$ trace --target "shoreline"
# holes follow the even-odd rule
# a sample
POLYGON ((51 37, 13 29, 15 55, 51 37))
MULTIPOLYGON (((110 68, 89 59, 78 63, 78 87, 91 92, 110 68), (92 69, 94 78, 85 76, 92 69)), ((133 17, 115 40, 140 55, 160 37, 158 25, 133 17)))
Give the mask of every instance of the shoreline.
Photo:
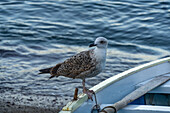
POLYGON ((17 94, 13 94, 9 92, 3 92, 5 93, 0 93, 0 112, 5 113, 58 113, 62 108, 71 98, 69 97, 60 97, 48 96, 30 95, 17 94))
POLYGON ((0 101, 0 112, 5 113, 57 113, 61 110, 57 109, 51 108, 44 108, 31 106, 21 105, 16 105, 13 103, 8 102, 4 102, 0 101))

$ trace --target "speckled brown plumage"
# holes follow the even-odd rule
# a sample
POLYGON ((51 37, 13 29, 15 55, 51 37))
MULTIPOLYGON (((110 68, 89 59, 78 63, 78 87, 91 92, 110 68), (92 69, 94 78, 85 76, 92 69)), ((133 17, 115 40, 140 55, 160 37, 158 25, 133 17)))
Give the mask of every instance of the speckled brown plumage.
POLYGON ((93 53, 93 49, 92 49, 88 51, 84 51, 77 54, 64 61, 63 63, 60 63, 53 67, 49 70, 51 75, 53 75, 50 78, 61 76, 63 76, 71 78, 82 78, 82 79, 87 77, 89 77, 85 75, 89 75, 91 72, 91 75, 95 72, 97 71, 94 71, 96 67, 96 63, 97 63, 95 58, 93 57, 94 58, 90 57, 94 55, 91 55, 95 53, 93 53))

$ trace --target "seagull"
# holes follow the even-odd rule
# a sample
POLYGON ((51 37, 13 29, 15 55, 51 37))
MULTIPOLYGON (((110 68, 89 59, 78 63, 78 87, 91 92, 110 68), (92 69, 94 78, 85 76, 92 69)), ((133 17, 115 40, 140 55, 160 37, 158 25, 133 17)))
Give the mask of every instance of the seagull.
POLYGON ((88 98, 92 100, 92 96, 94 92, 95 91, 90 90, 85 87, 85 79, 88 78, 93 77, 97 75, 103 71, 105 67, 106 60, 107 48, 108 42, 106 38, 102 37, 98 37, 94 42, 94 43, 89 45, 89 47, 93 47, 86 51, 83 51, 67 59, 63 62, 59 63, 53 67, 48 68, 39 70, 41 72, 38 74, 47 74, 47 73, 51 74, 51 78, 50 76, 49 79, 56 77, 62 76, 75 79, 82 79, 83 91, 83 93, 87 94, 88 98))

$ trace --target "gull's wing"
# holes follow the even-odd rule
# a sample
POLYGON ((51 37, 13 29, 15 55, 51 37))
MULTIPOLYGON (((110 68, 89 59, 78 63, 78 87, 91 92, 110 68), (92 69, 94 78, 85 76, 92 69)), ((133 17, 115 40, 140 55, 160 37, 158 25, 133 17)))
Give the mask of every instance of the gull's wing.
POLYGON ((52 76, 63 76, 73 78, 77 78, 76 76, 80 76, 78 78, 81 78, 80 75, 82 73, 88 74, 89 71, 89 73, 95 69, 96 64, 95 59, 91 57, 93 54, 93 49, 92 49, 88 51, 84 51, 77 54, 66 60, 62 63, 61 63, 59 67, 58 66, 57 64, 51 71, 52 76))

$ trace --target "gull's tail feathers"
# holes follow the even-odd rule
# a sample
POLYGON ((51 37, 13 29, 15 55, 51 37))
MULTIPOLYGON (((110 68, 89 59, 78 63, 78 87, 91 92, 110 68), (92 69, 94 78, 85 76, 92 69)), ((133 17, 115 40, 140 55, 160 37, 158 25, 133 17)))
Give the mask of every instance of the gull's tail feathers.
POLYGON ((60 64, 62 63, 56 65, 56 66, 44 69, 38 70, 41 72, 38 74, 45 74, 50 73, 52 75, 48 78, 50 79, 54 77, 58 77, 60 75, 57 75, 57 72, 58 68, 62 65, 60 64))
POLYGON ((50 71, 53 67, 49 68, 38 70, 41 72, 39 73, 37 74, 43 74, 50 73, 50 71))

